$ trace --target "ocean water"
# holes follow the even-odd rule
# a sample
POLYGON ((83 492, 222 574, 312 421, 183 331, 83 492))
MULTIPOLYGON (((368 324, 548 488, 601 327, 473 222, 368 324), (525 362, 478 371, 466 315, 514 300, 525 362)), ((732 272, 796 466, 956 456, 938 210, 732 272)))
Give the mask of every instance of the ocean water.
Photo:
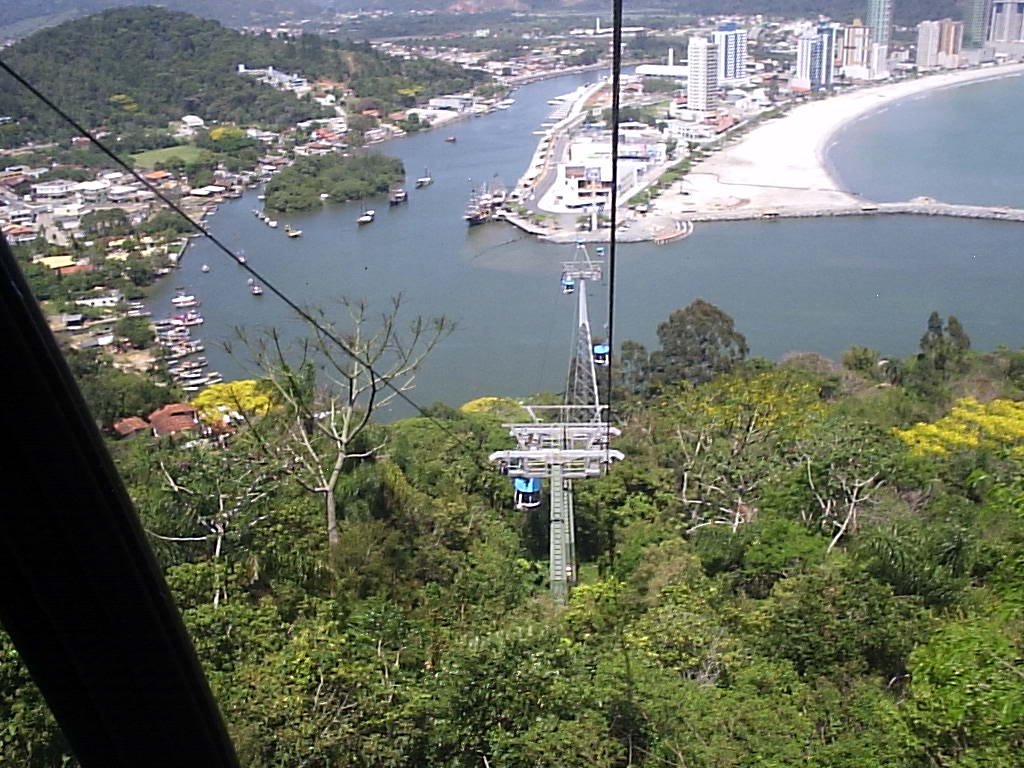
MULTIPOLYGON (((346 316, 337 299, 365 300, 375 316, 401 294, 404 317, 446 315, 457 330, 436 349, 420 372, 412 397, 422 406, 437 401, 456 405, 482 395, 520 396, 562 389, 575 334, 574 299, 559 292, 560 262, 571 257, 573 247, 543 243, 504 223, 467 228, 461 217, 469 192, 483 181, 511 184, 527 167, 551 97, 569 92, 593 77, 579 74, 519 88, 513 108, 379 146, 380 151, 402 158, 410 180, 428 169, 436 182, 423 190, 410 190, 409 203, 389 209, 386 199, 364 201, 379 213, 373 225, 357 226, 360 204, 330 206, 310 214, 279 217, 280 229, 270 230, 252 215, 256 195, 223 205, 211 221, 212 232, 247 254, 248 264, 300 306, 320 307, 344 327, 346 316), (282 235, 286 222, 305 232, 293 241, 282 235)), ((959 317, 977 349, 1024 346, 1020 307, 1024 225, 1009 222, 877 216, 699 224, 691 237, 668 245, 632 244, 617 248, 613 340, 633 339, 656 347, 656 327, 674 310, 702 297, 732 315, 754 354, 776 360, 792 352, 814 352, 836 359, 851 345, 868 345, 891 357, 914 353, 931 311, 959 317)), ((1012 78, 930 93, 862 118, 837 135, 828 157, 841 183, 867 197, 888 201, 926 195, 947 201, 1024 206, 1024 150, 1013 135, 1024 110, 1024 79, 1012 78)), ((176 286, 201 296, 206 323, 199 329, 212 366, 231 378, 253 375, 238 344, 230 356, 220 346, 240 327, 252 333, 272 325, 286 335, 304 336, 304 326, 270 290, 258 299, 248 294, 246 273, 204 241, 193 242, 179 271, 152 296, 154 315, 166 314, 176 286)), ((607 334, 607 285, 588 286, 594 335, 607 334)))

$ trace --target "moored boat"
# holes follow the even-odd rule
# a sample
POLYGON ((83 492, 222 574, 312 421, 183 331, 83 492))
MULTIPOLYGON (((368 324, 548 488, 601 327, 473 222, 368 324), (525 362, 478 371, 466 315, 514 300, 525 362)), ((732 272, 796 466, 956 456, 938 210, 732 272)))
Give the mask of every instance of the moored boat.
POLYGON ((255 296, 259 296, 263 294, 264 290, 261 285, 257 283, 253 283, 250 287, 251 294, 255 296))
POLYGON ((375 211, 373 209, 369 209, 364 211, 356 220, 358 224, 366 224, 371 223, 374 219, 375 215, 375 211))

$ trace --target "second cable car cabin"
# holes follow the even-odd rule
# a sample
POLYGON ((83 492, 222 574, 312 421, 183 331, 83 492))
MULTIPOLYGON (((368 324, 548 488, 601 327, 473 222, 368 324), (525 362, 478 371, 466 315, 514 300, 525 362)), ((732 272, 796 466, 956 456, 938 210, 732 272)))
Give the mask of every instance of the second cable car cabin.
POLYGON ((514 505, 516 509, 525 510, 538 507, 541 503, 542 482, 540 478, 514 478, 514 505))
POLYGON ((593 360, 595 365, 600 366, 608 366, 610 350, 608 344, 593 344, 593 360))
POLYGON ((561 288, 563 294, 571 294, 575 291, 576 283, 574 278, 567 273, 563 272, 561 280, 561 288))

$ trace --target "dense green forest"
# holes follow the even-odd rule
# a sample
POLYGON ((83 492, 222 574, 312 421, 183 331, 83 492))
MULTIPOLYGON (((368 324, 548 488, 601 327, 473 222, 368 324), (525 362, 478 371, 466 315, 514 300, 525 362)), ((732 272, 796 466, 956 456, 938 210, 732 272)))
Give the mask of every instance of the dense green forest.
POLYGON ((300 158, 294 164, 283 169, 267 184, 265 205, 269 209, 281 212, 310 210, 319 206, 326 200, 340 202, 363 199, 387 193, 392 184, 403 182, 405 173, 402 161, 380 154, 373 153, 352 157, 332 156, 300 158), (324 193, 329 198, 321 198, 324 193))
MULTIPOLYGON (((856 346, 838 364, 809 354, 776 363, 749 358, 743 334, 718 307, 698 301, 666 318, 652 352, 627 341, 613 369, 613 416, 624 433, 614 443, 627 457, 604 477, 575 484, 580 582, 564 610, 550 604, 545 583, 547 509, 513 510, 508 480, 485 463, 488 452, 510 446, 502 421, 516 418, 516 405, 493 397, 389 424, 340 419, 365 413, 351 393, 370 383, 357 365, 324 371, 312 347, 280 350, 273 337, 248 341, 265 379, 207 389, 203 409, 225 400, 250 420, 223 448, 183 448, 146 439, 110 444, 246 766, 490 766, 919 768, 1020 765, 1024 722, 1024 352, 976 352, 957 318, 928 317, 917 355, 899 361, 856 346)), ((65 766, 66 746, 6 638, 0 641, 0 739, 3 761, 22 766, 65 766)), ((401 322, 391 313, 373 343, 367 307, 346 307, 368 333, 345 335, 362 350, 411 349, 444 336, 443 324, 401 322)))
MULTIPOLYGON (((439 93, 469 90, 488 79, 485 74, 435 60, 406 61, 381 55, 364 43, 345 43, 306 34, 293 42, 242 34, 205 19, 155 8, 117 9, 42 31, 5 50, 4 60, 63 109, 88 128, 120 133, 137 133, 144 129, 162 128, 186 114, 197 114, 209 121, 283 128, 310 117, 332 114, 309 99, 299 99, 236 73, 239 63, 251 68, 273 66, 279 70, 336 83, 338 89, 352 88, 356 96, 379 100, 384 105, 406 105, 439 93)), ((6 74, 0 77, 0 114, 14 117, 17 122, 0 127, 0 145, 11 146, 30 140, 50 140, 71 135, 69 127, 6 74)))

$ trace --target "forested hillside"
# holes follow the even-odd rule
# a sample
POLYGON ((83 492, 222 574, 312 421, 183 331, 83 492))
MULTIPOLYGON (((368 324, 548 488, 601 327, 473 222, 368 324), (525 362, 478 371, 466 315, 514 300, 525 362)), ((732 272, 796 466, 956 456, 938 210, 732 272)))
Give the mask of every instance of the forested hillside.
MULTIPOLYGON (((625 3, 624 12, 631 15, 651 11, 684 15, 763 14, 767 16, 791 18, 802 17, 815 17, 820 14, 826 14, 832 18, 849 20, 866 15, 867 0, 835 0, 828 2, 817 0, 645 0, 639 3, 625 3)), ((362 9, 422 10, 427 7, 437 10, 455 10, 483 12, 498 11, 530 11, 550 13, 560 11, 610 13, 611 5, 603 0, 440 0, 434 3, 426 3, 409 0, 335 0, 331 7, 341 10, 354 11, 362 9)), ((896 23, 914 24, 924 19, 935 19, 951 16, 959 18, 961 4, 953 0, 901 0, 893 4, 896 23)))
MULTIPOLYGON (((290 17, 294 19, 307 18, 323 11, 323 4, 314 0, 290 0, 286 6, 269 5, 261 0, 164 0, 159 5, 169 10, 185 12, 234 26, 241 26, 263 22, 280 21, 290 17)), ((150 0, 42 0, 4 0, 2 12, 0 12, 0 29, 9 25, 38 23, 43 24, 54 18, 62 20, 93 14, 116 7, 154 5, 150 0)))
MULTIPOLYGON (((326 112, 317 104, 236 74, 239 63, 255 69, 270 66, 314 80, 321 78, 355 90, 356 95, 395 101, 470 89, 486 77, 440 61, 406 61, 383 56, 364 44, 342 43, 307 34, 292 42, 241 34, 208 20, 155 8, 117 9, 42 31, 4 51, 4 60, 86 127, 118 132, 163 127, 186 114, 197 114, 205 119, 281 128, 326 112)), ((46 140, 70 135, 68 127, 10 78, 0 75, 0 114, 15 117, 14 124, 0 126, 0 144, 10 146, 26 140, 46 140)))
MULTIPOLYGON (((616 369, 614 410, 626 459, 602 478, 575 484, 580 580, 564 610, 551 605, 546 591, 547 509, 513 510, 508 480, 485 463, 488 452, 510 445, 501 422, 515 416, 516 406, 493 398, 352 434, 314 428, 348 397, 297 359, 263 357, 265 383, 211 387, 197 405, 215 415, 218 401, 245 412, 249 423, 220 448, 184 448, 143 438, 111 446, 185 618, 245 766, 476 766, 917 768, 1019 765, 1024 739, 1024 405, 1024 352, 973 353, 966 330, 953 318, 930 317, 917 356, 894 361, 866 348, 851 348, 840 365, 809 355, 777 364, 747 359, 742 333, 714 306, 699 301, 662 323, 657 351, 628 342, 616 369), (329 497, 315 478, 334 466, 343 468, 329 497)), ((0 655, 0 729, 4 762, 26 766, 61 765, 64 744, 6 640, 0 655)))

